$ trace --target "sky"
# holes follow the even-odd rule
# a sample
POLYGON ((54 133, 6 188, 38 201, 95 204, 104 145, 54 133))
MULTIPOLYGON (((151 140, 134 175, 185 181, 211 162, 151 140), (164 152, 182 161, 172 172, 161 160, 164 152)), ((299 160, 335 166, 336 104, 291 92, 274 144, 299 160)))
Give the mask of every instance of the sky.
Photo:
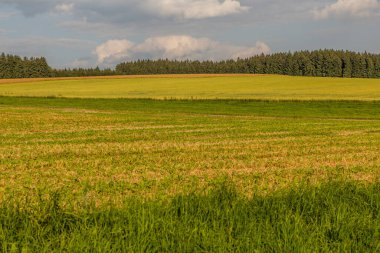
POLYGON ((339 49, 380 53, 380 0, 0 0, 0 52, 30 57, 45 56, 49 64, 55 68, 74 67, 113 67, 120 62, 141 59, 157 59, 161 58, 178 59, 217 60, 243 58, 259 54, 302 50, 327 49, 339 49))

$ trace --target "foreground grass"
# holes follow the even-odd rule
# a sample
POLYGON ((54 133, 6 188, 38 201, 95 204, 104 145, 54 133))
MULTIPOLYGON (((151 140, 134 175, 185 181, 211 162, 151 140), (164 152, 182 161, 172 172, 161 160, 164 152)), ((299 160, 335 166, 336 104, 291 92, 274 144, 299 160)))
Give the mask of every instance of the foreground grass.
POLYGON ((144 203, 130 199, 119 209, 110 208, 101 210, 89 207, 76 214, 60 206, 59 198, 54 194, 49 200, 41 201, 36 207, 27 209, 28 204, 13 201, 0 207, 0 251, 7 252, 170 252, 378 252, 380 248, 380 184, 365 186, 349 183, 330 182, 314 187, 304 185, 293 189, 274 193, 267 196, 255 195, 249 199, 241 196, 227 184, 218 185, 213 191, 203 194, 189 194, 175 197, 169 202, 152 201, 144 203))
POLYGON ((26 195, 32 198, 39 192, 57 191, 63 193, 66 202, 80 206, 84 203, 95 201, 99 207, 112 200, 116 206, 121 205, 126 196, 132 196, 151 199, 165 198, 190 191, 206 189, 225 175, 235 182, 238 191, 249 196, 256 190, 266 193, 291 187, 299 181, 309 181, 311 185, 330 178, 371 183, 378 182, 380 177, 380 107, 378 102, 289 102, 251 101, 164 101, 142 100, 72 99, 13 98, 1 97, 0 102, 0 139, 0 203, 5 195, 12 193, 20 197, 26 195))
POLYGON ((159 77, 106 79, 102 78, 87 78, 76 80, 59 80, 39 81, 23 83, 17 83, 13 80, 0 84, 0 95, 11 96, 48 96, 94 98, 151 98, 162 99, 166 98, 209 99, 297 99, 308 100, 312 99, 353 100, 380 100, 380 79, 353 79, 331 78, 300 77, 282 76, 224 76, 218 77, 213 75, 209 77, 200 76, 192 77, 185 76, 179 77, 159 77))
POLYGON ((87 252, 127 251, 134 252, 221 252, 226 251, 257 252, 314 252, 340 251, 379 252, 380 178, 380 102, 348 101, 246 101, 235 100, 171 101, 116 99, 81 99, 0 97, 0 252, 49 252, 54 251, 87 252))

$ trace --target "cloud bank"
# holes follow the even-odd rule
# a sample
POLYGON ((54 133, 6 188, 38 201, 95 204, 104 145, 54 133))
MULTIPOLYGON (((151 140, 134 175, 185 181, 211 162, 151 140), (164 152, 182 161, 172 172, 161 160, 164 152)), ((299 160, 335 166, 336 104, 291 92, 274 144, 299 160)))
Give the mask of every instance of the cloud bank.
POLYGON ((369 17, 376 16, 380 15, 380 3, 376 0, 338 0, 337 2, 326 6, 324 8, 314 11, 314 15, 316 19, 326 19, 332 17, 369 17))
POLYGON ((57 4, 54 8, 54 12, 55 11, 59 13, 71 13, 73 11, 74 7, 74 3, 59 3, 61 4, 57 4))
POLYGON ((242 6, 239 0, 147 0, 143 1, 135 0, 129 0, 125 1, 117 0, 110 0, 106 1, 100 0, 95 0, 91 1, 85 0, 72 0, 69 2, 58 0, 0 0, 0 4, 3 3, 14 5, 26 15, 31 16, 45 12, 51 11, 55 11, 67 13, 72 11, 74 6, 78 6, 78 10, 81 10, 82 14, 87 11, 92 12, 92 14, 104 14, 111 10, 114 12, 128 12, 130 8, 143 12, 164 17, 172 17, 180 19, 200 19, 224 16, 243 12, 249 9, 247 6, 242 6))
POLYGON ((216 17, 229 15, 239 13, 248 10, 248 7, 242 6, 239 1, 235 0, 225 0, 221 2, 218 0, 150 0, 143 5, 146 9, 156 13, 158 12, 161 16, 169 17, 173 17, 181 19, 199 19, 216 17))
POLYGON ((142 59, 173 59, 182 60, 189 59, 193 60, 197 59, 202 60, 214 60, 244 58, 263 53, 266 54, 272 52, 269 46, 262 42, 257 42, 255 46, 251 47, 243 47, 222 43, 206 38, 196 38, 185 35, 173 35, 171 36, 155 37, 147 38, 143 43, 135 44, 128 40, 110 40, 98 46, 95 51, 99 64, 114 64, 123 61, 142 59))
POLYGON ((21 0, 0 0, 0 51, 29 56, 46 55, 55 67, 109 65, 125 60, 133 60, 141 58, 200 59, 222 59, 244 57, 273 50, 273 52, 303 49, 330 48, 379 52, 380 36, 376 31, 380 18, 380 0, 203 0, 21 0), (258 38, 270 44, 271 49, 263 42, 254 43, 258 38), (78 42, 62 42, 62 37, 78 42), (159 36, 173 34, 178 36, 159 36), (184 33, 192 36, 183 36, 184 33))

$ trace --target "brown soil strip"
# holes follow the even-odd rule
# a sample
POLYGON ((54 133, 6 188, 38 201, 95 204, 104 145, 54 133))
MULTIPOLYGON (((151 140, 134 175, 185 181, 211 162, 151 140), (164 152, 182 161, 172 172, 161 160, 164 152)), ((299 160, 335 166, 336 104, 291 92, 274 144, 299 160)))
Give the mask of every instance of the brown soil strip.
POLYGON ((47 78, 32 78, 10 79, 0 79, 0 84, 19 83, 31 82, 50 81, 72 80, 99 79, 124 79, 147 78, 196 78, 219 77, 248 77, 263 76, 267 76, 262 74, 167 74, 163 75, 128 75, 106 76, 101 76, 79 77, 69 77, 47 78))

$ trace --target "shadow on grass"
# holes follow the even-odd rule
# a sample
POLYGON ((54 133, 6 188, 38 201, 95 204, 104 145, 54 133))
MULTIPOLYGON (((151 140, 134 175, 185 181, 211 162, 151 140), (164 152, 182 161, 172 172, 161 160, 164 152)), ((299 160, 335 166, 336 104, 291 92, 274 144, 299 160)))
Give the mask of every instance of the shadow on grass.
POLYGON ((323 100, 250 100, 182 100, 126 99, 95 99, 46 97, 42 98, 38 97, 4 97, 0 96, 0 107, 4 106, 21 107, 35 107, 48 109, 55 108, 74 108, 111 111, 128 111, 150 113, 187 113, 205 115, 217 115, 262 116, 288 118, 286 117, 297 118, 356 119, 376 120, 380 120, 380 101, 367 101, 323 100))
POLYGON ((5 202, 0 209, 0 251, 29 252, 47 252, 58 251, 81 252, 239 252, 320 252, 335 251, 378 252, 380 248, 380 184, 364 186, 353 183, 330 182, 317 187, 302 186, 283 192, 277 192, 268 196, 257 195, 249 199, 238 194, 230 184, 224 183, 205 195, 193 194, 177 197, 165 203, 157 201, 145 202, 129 199, 123 208, 102 210, 91 208, 75 212, 71 212, 60 207, 60 201, 58 195, 53 194, 50 201, 44 202, 33 208, 26 209, 25 206, 15 206, 9 202, 5 202))

